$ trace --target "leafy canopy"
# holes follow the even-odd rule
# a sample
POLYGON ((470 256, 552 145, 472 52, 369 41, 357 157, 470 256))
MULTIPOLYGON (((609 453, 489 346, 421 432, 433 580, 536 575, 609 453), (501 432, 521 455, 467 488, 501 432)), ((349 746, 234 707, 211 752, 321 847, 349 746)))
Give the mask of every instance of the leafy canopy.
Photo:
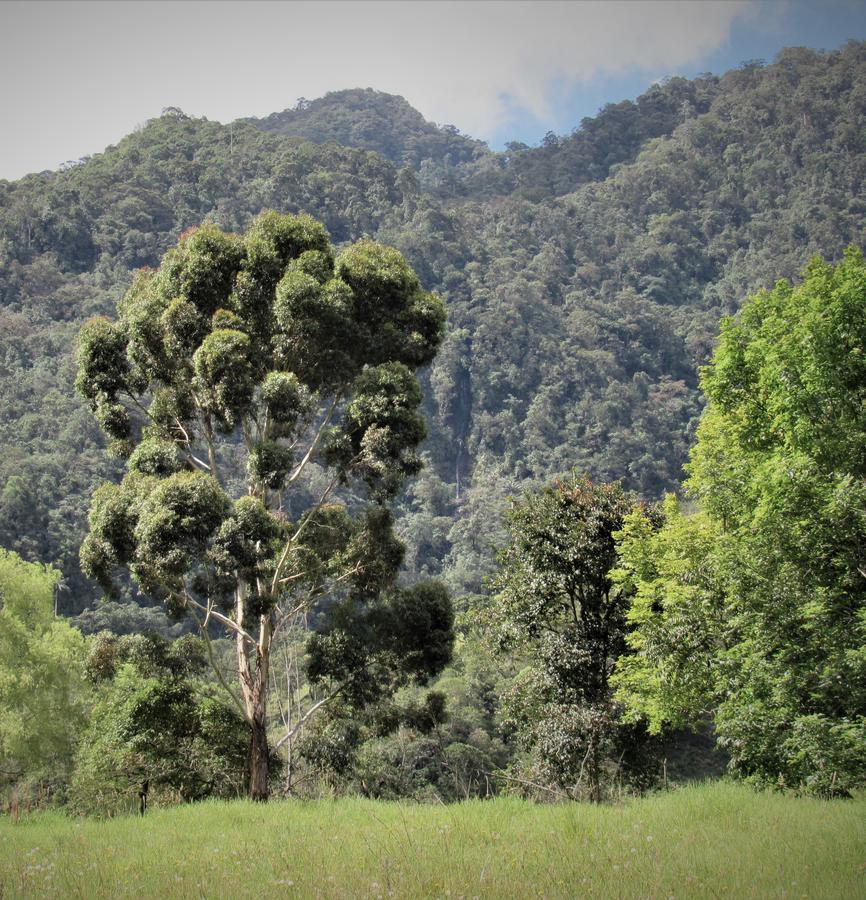
POLYGON ((216 696, 217 688, 197 676, 207 665, 201 639, 189 635, 171 643, 152 632, 118 638, 107 631, 95 636, 85 663, 88 680, 101 687, 77 756, 74 774, 70 786, 70 806, 75 811, 108 815, 132 811, 142 792, 157 802, 178 798, 190 800, 211 796, 237 797, 243 793, 249 733, 242 718, 223 698, 216 696))
POLYGON ((99 317, 86 324, 79 337, 77 387, 112 440, 110 451, 127 460, 127 473, 120 485, 104 485, 94 496, 81 557, 84 570, 109 586, 113 568, 127 566, 145 589, 187 599, 202 591, 216 594, 235 573, 244 573, 257 595, 272 603, 287 578, 323 578, 330 561, 351 542, 352 524, 347 520, 340 548, 330 546, 324 559, 309 516, 292 528, 282 513, 282 494, 312 460, 331 469, 338 483, 360 480, 378 503, 397 493, 403 478, 421 468, 415 448, 425 435, 414 369, 431 361, 441 338, 445 312, 439 299, 421 289, 417 278, 398 251, 363 240, 335 256, 323 226, 306 216, 261 214, 242 238, 208 225, 189 231, 156 271, 142 270, 120 305, 117 323, 99 317), (237 444, 246 454, 246 491, 238 487, 237 444))
POLYGON ((571 477, 533 495, 527 494, 508 514, 511 541, 500 555, 501 569, 492 582, 498 592, 488 618, 501 648, 521 648, 531 660, 516 680, 506 701, 506 716, 522 747, 538 762, 538 776, 578 795, 587 790, 592 800, 600 800, 604 783, 615 774, 637 777, 631 758, 641 742, 639 731, 621 726, 608 681, 615 661, 624 651, 626 596, 608 574, 616 559, 614 538, 633 502, 617 484, 593 484, 588 478, 571 477))
POLYGON ((233 696, 250 729, 249 782, 251 797, 267 799, 269 762, 267 702, 271 646, 276 635, 325 597, 334 612, 359 609, 353 627, 331 628, 310 644, 311 672, 335 693, 356 691, 369 676, 367 651, 387 663, 383 677, 424 679, 447 663, 453 638, 450 600, 437 588, 392 592, 403 553, 384 504, 421 465, 416 449, 427 433, 419 409, 423 398, 414 371, 432 359, 443 335, 444 309, 440 299, 421 290, 418 278, 398 251, 363 240, 334 255, 325 228, 309 217, 264 212, 241 238, 208 224, 185 234, 156 271, 141 271, 119 307, 119 321, 93 320, 81 330, 77 387, 112 440, 109 450, 128 461, 122 483, 104 485, 95 493, 89 516, 90 531, 81 548, 82 569, 110 588, 113 569, 126 566, 147 593, 164 597, 173 611, 193 610, 206 637, 208 622, 217 621, 235 637, 242 702, 233 696), (401 602, 421 628, 413 635, 394 627, 401 602), (331 496, 340 484, 354 491, 352 510, 331 496), (377 617, 391 637, 376 634, 377 617))
POLYGON ((630 616, 636 630, 629 640, 636 653, 619 668, 620 697, 657 730, 664 722, 678 723, 714 709, 716 731, 737 772, 764 781, 777 781, 826 794, 848 790, 866 779, 866 570, 861 549, 866 543, 866 269, 861 252, 851 249, 836 267, 814 259, 797 287, 781 280, 774 289, 752 297, 738 317, 725 322, 712 364, 702 374, 708 402, 691 459, 687 489, 702 507, 698 515, 683 517, 673 499, 667 501, 665 525, 656 533, 639 511, 628 519, 622 534, 619 583, 637 589, 630 616))
POLYGON ((70 767, 78 736, 84 723, 87 693, 83 677, 83 661, 86 643, 83 635, 53 613, 53 596, 59 573, 52 568, 24 561, 17 554, 0 549, 0 767, 3 775, 23 775, 34 778, 55 778, 70 767))

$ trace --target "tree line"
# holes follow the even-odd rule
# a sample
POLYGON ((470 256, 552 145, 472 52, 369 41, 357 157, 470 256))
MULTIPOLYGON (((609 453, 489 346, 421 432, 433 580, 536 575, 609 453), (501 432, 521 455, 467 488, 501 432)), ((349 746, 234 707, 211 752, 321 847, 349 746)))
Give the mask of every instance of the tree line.
MULTIPOLYGON (((832 705, 828 685, 858 685, 856 654, 845 644, 836 655, 846 662, 841 676, 813 641, 836 610, 856 635, 859 621, 828 586, 846 564, 828 526, 818 528, 818 495, 857 534, 856 474, 850 484, 807 488, 809 466, 751 456, 723 487, 711 487, 717 457, 693 450, 686 514, 654 502, 679 488, 705 405, 714 408, 712 381, 700 384, 700 366, 710 362, 719 322, 758 288, 797 273, 816 252, 837 261, 843 246, 862 240, 864 45, 853 43, 833 53, 784 50, 772 65, 751 63, 725 74, 656 85, 636 100, 608 106, 569 135, 496 154, 452 130, 426 124, 400 99, 365 91, 339 92, 263 123, 226 126, 169 110, 115 146, 63 171, 0 183, 0 544, 33 564, 52 564, 39 606, 67 615, 113 657, 105 678, 78 667, 91 651, 71 637, 70 743, 54 754, 68 774, 91 709, 105 710, 106 734, 131 738, 148 719, 132 693, 136 679, 154 678, 158 689, 182 682, 193 701, 226 702, 246 742, 244 698, 226 692, 210 658, 234 686, 240 660, 214 614, 234 615, 225 601, 212 607, 206 634, 158 591, 144 590, 121 566, 100 584, 81 571, 80 550, 88 530, 95 534, 85 550, 88 572, 133 559, 148 523, 160 519, 157 499, 141 515, 147 486, 179 475, 160 495, 180 516, 189 459, 161 445, 144 412, 128 398, 77 394, 75 345, 82 323, 96 317, 92 338, 119 347, 137 327, 132 357, 169 341, 156 355, 178 366, 193 341, 213 336, 183 378, 207 386, 217 469, 233 506, 221 523, 235 542, 218 560, 210 534, 184 551, 214 583, 225 577, 220 566, 243 547, 260 579, 272 547, 328 488, 327 466, 308 460, 290 491, 265 486, 278 521, 235 507, 250 478, 242 434, 223 434, 215 410, 253 385, 250 415, 261 421, 261 360, 225 373, 245 357, 246 322, 239 293, 218 311, 167 303, 210 258, 215 286, 244 272, 254 294, 266 282, 249 260, 273 239, 249 234, 263 207, 325 224, 334 252, 313 272, 296 273, 310 292, 281 290, 281 317, 332 315, 338 330, 360 328, 327 261, 372 239, 398 249, 421 285, 445 299, 449 315, 435 358, 412 375, 422 387, 419 406, 413 380, 366 382, 364 424, 344 436, 332 469, 353 460, 351 442, 383 412, 375 398, 382 389, 404 398, 391 424, 410 442, 429 424, 427 437, 400 459, 406 475, 376 519, 361 514, 372 487, 360 475, 359 459, 319 510, 347 545, 306 547, 322 585, 340 576, 334 566, 366 553, 369 540, 387 547, 381 593, 350 605, 325 600, 283 623, 269 650, 269 789, 299 793, 327 786, 379 796, 465 797, 509 786, 578 795, 639 788, 676 769, 690 723, 705 745, 714 730, 739 772, 799 785, 821 748, 837 747, 826 782, 842 790, 844 738, 857 747, 856 693, 832 705), (515 537, 505 513, 558 482, 590 493, 619 480, 629 508, 643 502, 646 521, 626 516, 622 528, 637 541, 623 555, 605 602, 611 604, 609 633, 597 628, 587 640, 616 647, 618 674, 524 635, 489 642, 476 625, 506 588, 490 586, 509 565, 496 557, 515 537), (735 703, 727 719, 710 712, 739 682, 724 680, 763 672, 756 717, 780 713, 765 754, 749 744, 759 763, 737 757, 745 743, 735 703), (694 578, 737 627, 716 631, 695 618, 704 607, 668 611, 632 643, 637 602, 658 581, 668 596, 691 595, 694 578), (678 670, 686 661, 665 657, 665 630, 680 627, 697 667, 683 674, 679 700, 636 691, 657 667, 678 670), (432 664, 407 645, 396 621, 437 609, 442 652, 432 664), (821 595, 813 624, 761 623, 755 608, 821 595), (128 647, 133 635, 199 636, 186 669, 157 641, 128 647), (772 521, 784 493, 780 471, 799 471, 780 523, 812 503, 798 536, 772 521), (361 648, 374 653, 376 677, 340 690, 361 648), (117 730, 113 705, 94 705, 94 690, 145 716, 117 730), (807 582, 788 556, 815 550, 815 569, 826 581, 807 582), (556 735, 568 735, 581 752, 572 776, 569 759, 555 757, 556 735), (769 683, 814 666, 807 687, 785 692, 769 683), (736 494, 754 467, 776 488, 736 494), (763 642, 773 664, 744 661, 749 641, 763 642), (595 671, 592 702, 566 676, 595 671), (688 539, 695 570, 672 582, 688 539), (117 549, 96 539, 126 516, 117 549), (656 556, 649 568, 631 571, 627 552, 656 556), (751 580, 769 577, 780 597, 762 598, 751 580), (539 652, 551 667, 543 679, 530 665, 539 652), (435 578, 441 587, 418 593, 411 586, 435 578), (150 312, 120 317, 142 298, 150 312), (250 550, 249 528, 267 526, 250 550)), ((251 428, 253 476, 264 483, 284 476, 289 456, 251 428)), ((212 783, 213 759, 194 777, 179 763, 175 775, 149 778, 151 799, 212 783)), ((301 377, 278 380, 297 402, 296 430, 323 422, 328 407, 315 406, 301 377)), ((248 745, 230 779, 211 790, 243 790, 248 745)), ((841 387, 801 401, 804 416, 833 402, 841 387)), ((209 466, 207 435, 196 430, 190 453, 209 466)), ((772 435, 787 425, 756 407, 748 409, 772 435)), ((289 479, 316 435, 306 430, 294 450, 289 479)), ((697 441, 733 426, 717 410, 697 441)), ((284 333, 283 355, 293 340, 316 341, 307 325, 284 333)), ((576 640, 577 626, 560 620, 555 627, 576 640)), ((40 634, 60 634, 36 613, 40 634)), ((717 435, 714 453, 735 451, 717 435)), ((198 747, 194 722, 183 746, 198 747)), ((777 362, 784 383, 797 370, 777 362)), ((149 414, 153 398, 132 393, 149 414)))
POLYGON ((448 591, 435 582, 399 587, 396 576, 404 552, 385 504, 420 464, 412 450, 421 439, 420 396, 411 367, 430 359, 441 337, 443 309, 395 251, 365 242, 334 257, 321 226, 309 219, 267 213, 240 239, 208 227, 191 232, 129 291, 116 322, 95 318, 80 332, 78 386, 128 470, 120 484, 105 484, 94 495, 82 561, 110 589, 111 572, 123 567, 176 618, 192 616, 200 633, 171 641, 154 633, 119 638, 107 630, 89 639, 52 613, 54 573, 5 551, 0 560, 3 778, 58 793, 74 810, 109 813, 157 802, 243 795, 264 801, 274 786, 308 796, 324 789, 384 796, 469 796, 503 790, 594 801, 657 787, 673 729, 711 729, 732 773, 758 784, 827 796, 847 796, 866 782, 866 722, 863 451, 866 262, 854 247, 837 266, 815 258, 795 286, 785 280, 749 299, 737 316, 723 322, 719 344, 701 379, 707 398, 684 487, 688 508, 671 493, 661 505, 643 502, 620 485, 573 474, 513 501, 495 575, 456 624, 448 591), (476 686, 498 669, 499 691, 488 680, 488 730, 460 741, 461 700, 454 675, 474 668, 476 686), (380 753, 390 740, 401 746, 401 763, 380 753))

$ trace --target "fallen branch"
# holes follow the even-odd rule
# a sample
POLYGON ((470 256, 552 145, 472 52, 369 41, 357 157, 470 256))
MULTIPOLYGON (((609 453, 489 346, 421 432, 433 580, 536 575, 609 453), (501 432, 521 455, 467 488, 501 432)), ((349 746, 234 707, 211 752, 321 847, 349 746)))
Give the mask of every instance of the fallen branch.
POLYGON ((551 788, 523 779, 507 775, 501 772, 484 772, 485 775, 493 777, 499 777, 541 790, 552 794, 566 800, 572 801, 574 799, 566 794, 551 788))

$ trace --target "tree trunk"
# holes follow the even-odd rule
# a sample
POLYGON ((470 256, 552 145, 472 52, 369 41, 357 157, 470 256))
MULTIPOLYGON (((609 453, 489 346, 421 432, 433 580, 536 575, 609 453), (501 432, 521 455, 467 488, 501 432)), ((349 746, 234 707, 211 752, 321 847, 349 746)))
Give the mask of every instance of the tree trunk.
POLYGON ((249 761, 250 796, 252 800, 264 802, 268 800, 269 788, 269 751, 267 731, 267 700, 269 664, 269 653, 260 646, 256 655, 255 671, 248 674, 251 688, 246 696, 249 725, 251 730, 251 737, 249 761))
POLYGON ((255 801, 264 802, 268 801, 269 787, 269 751, 266 726, 263 721, 254 720, 251 726, 251 738, 249 764, 250 784, 250 798, 255 801))
MULTIPOLYGON (((251 661, 244 635, 237 633, 236 646, 240 681, 243 694, 247 721, 251 731, 250 749, 248 763, 250 799, 264 803, 269 798, 269 752, 267 732, 267 700, 271 630, 270 613, 259 616, 260 635, 255 648, 254 665, 251 661)), ((236 596, 236 619, 240 626, 244 626, 244 602, 248 592, 247 585, 239 581, 236 596)))

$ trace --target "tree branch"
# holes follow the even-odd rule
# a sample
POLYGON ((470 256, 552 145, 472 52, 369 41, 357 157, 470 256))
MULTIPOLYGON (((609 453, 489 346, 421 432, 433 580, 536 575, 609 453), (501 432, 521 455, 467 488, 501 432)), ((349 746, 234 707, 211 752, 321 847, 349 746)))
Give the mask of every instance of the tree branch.
POLYGON ((185 446, 186 455, 191 464, 198 467, 207 472, 211 472, 211 467, 192 452, 192 442, 188 433, 179 418, 175 417, 175 422, 177 428, 183 436, 182 442, 185 446))
POLYGON ((205 606, 192 598, 187 591, 184 591, 183 600, 208 616, 212 617, 236 634, 240 636, 254 647, 257 646, 256 640, 247 632, 233 620, 213 608, 212 604, 205 606))
POLYGON ((271 584, 271 595, 276 594, 277 588, 280 582, 281 575, 291 547, 302 533, 307 525, 322 506, 339 480, 339 473, 336 473, 325 489, 315 507, 310 510, 293 535, 287 542, 279 561, 275 569, 271 584))
POLYGON ((232 690, 226 681, 214 658, 211 639, 207 630, 207 621, 210 615, 210 609, 203 624, 194 611, 190 611, 204 637, 209 660, 211 667, 216 675, 220 684, 225 690, 240 713, 244 721, 249 721, 244 706, 232 690))
POLYGON ((295 736, 302 728, 313 714, 321 707, 326 704, 343 691, 348 683, 344 683, 340 687, 317 702, 298 720, 294 727, 279 739, 274 745, 274 751, 279 749, 288 742, 293 741, 295 736))
MULTIPOLYGON (((185 454, 188 460, 194 467, 197 466, 204 471, 211 472, 211 467, 192 452, 192 443, 186 430, 183 426, 179 419, 175 418, 176 424, 183 436, 183 444, 185 444, 185 454)), ((153 423, 155 421, 147 408, 134 395, 127 386, 125 390, 126 395, 140 412, 153 423)))
POLYGON ((191 391, 192 397, 200 415, 200 420, 207 445, 210 471, 212 476, 219 482, 220 482, 216 461, 216 451, 213 439, 213 430, 210 415, 204 409, 194 391, 191 391))
POLYGON ((310 445, 305 455, 295 470, 290 476, 287 483, 293 483, 300 475, 311 458, 320 441, 325 429, 330 422, 341 398, 341 393, 337 392, 310 445))
POLYGON ((126 386, 125 393, 132 402, 144 415, 153 422, 153 418, 148 410, 134 395, 130 389, 126 386))
POLYGON ((309 591, 303 600, 284 612, 281 612, 275 623, 273 630, 274 637, 282 628, 287 621, 309 609, 315 599, 324 593, 324 589, 320 586, 318 586, 309 591))

